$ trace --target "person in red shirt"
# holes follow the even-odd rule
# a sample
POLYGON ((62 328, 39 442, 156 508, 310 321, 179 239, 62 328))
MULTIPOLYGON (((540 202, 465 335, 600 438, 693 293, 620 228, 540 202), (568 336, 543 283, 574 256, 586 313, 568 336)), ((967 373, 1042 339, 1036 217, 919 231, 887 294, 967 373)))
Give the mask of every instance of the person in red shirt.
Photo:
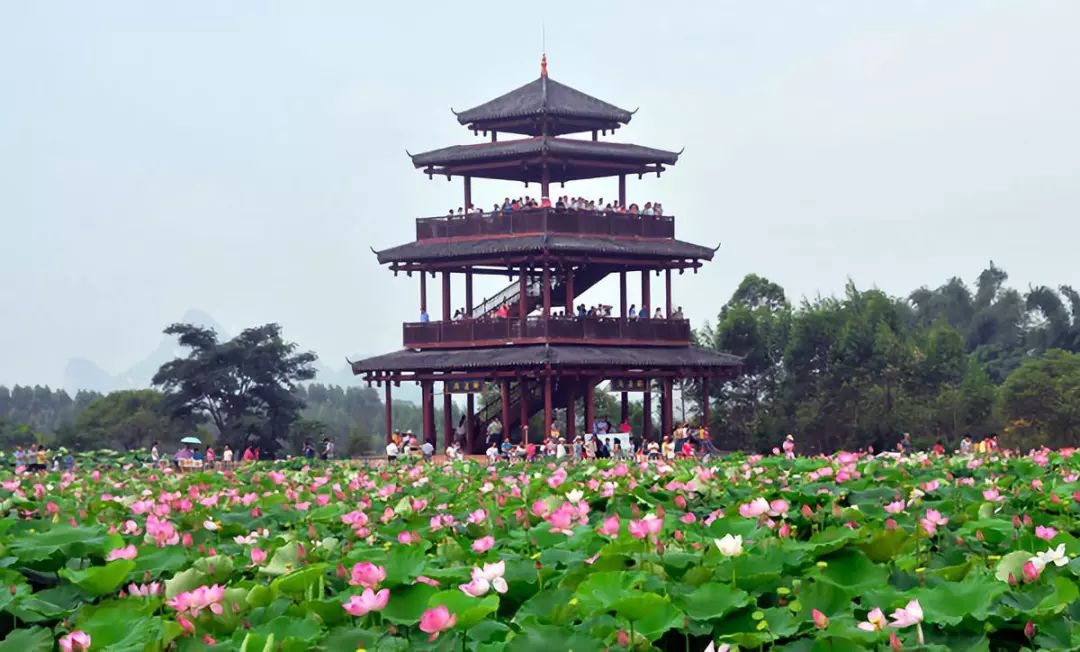
POLYGON ((620 433, 631 433, 631 427, 628 420, 624 420, 620 426, 620 433))
POLYGON ((939 440, 934 446, 932 450, 935 455, 940 456, 945 455, 945 449, 939 440))

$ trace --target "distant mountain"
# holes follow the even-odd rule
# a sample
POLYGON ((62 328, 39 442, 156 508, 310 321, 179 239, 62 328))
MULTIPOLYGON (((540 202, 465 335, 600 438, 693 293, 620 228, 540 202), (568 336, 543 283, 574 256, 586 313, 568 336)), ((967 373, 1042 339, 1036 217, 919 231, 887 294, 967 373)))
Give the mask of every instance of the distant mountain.
MULTIPOLYGON (((64 374, 64 387, 71 395, 81 389, 97 391, 103 393, 124 389, 149 388, 153 376, 162 364, 184 354, 184 350, 178 345, 174 336, 168 336, 163 334, 158 346, 146 357, 127 370, 113 376, 92 361, 81 357, 69 359, 64 374)), ((223 340, 232 337, 211 316, 200 310, 190 309, 177 321, 214 329, 223 340)))
MULTIPOLYGON (((81 389, 106 393, 119 390, 144 388, 149 387, 153 376, 164 363, 186 354, 186 350, 178 345, 175 337, 163 334, 158 346, 147 356, 125 371, 115 375, 109 373, 93 361, 86 358, 78 357, 69 359, 64 372, 64 387, 71 396, 81 389)), ((327 385, 358 386, 362 384, 346 364, 333 368, 318 364, 315 382, 327 385)), ((193 324, 215 330, 223 341, 233 337, 208 314, 199 310, 189 309, 178 322, 193 324)), ((394 389, 394 399, 421 403, 420 388, 410 382, 394 389)))

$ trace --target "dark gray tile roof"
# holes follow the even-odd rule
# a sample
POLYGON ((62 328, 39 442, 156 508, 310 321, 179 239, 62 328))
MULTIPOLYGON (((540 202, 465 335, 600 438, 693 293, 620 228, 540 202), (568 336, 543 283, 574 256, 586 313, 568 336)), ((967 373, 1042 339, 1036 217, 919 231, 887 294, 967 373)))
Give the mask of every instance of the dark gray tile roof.
POLYGON ((483 123, 516 118, 541 117, 549 116, 570 118, 580 121, 597 121, 603 123, 628 123, 632 116, 631 112, 589 95, 544 75, 535 80, 483 104, 456 114, 460 124, 465 125, 473 124, 482 129, 483 123))
POLYGON ((648 165, 653 164, 673 165, 678 161, 679 153, 632 144, 553 137, 533 137, 520 139, 452 146, 417 154, 411 156, 414 166, 418 168, 451 166, 460 164, 523 158, 545 155, 555 158, 567 158, 648 165))
POLYGON ((536 252, 547 250, 553 253, 586 253, 647 258, 712 260, 714 249, 674 239, 648 239, 589 237, 569 235, 537 235, 494 237, 460 240, 420 240, 376 252, 380 264, 407 261, 445 259, 536 252))
POLYGON ((742 357, 692 346, 680 347, 651 347, 556 345, 530 345, 486 348, 417 351, 408 349, 351 362, 353 374, 381 371, 465 371, 476 368, 537 368, 548 364, 585 367, 620 367, 630 370, 669 369, 673 368, 726 369, 741 366, 742 357))

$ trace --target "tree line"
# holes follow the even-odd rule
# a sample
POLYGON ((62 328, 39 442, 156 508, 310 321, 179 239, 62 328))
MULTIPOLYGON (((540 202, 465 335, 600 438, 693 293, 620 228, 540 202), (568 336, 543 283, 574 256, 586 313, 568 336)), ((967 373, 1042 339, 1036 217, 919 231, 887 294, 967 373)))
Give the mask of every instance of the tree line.
POLYGON ((780 285, 754 274, 745 277, 712 325, 707 324, 694 334, 700 345, 745 356, 742 376, 710 388, 714 419, 710 427, 722 448, 769 449, 791 432, 806 450, 892 448, 902 433, 909 432, 917 443, 955 445, 963 435, 984 436, 996 433, 1004 444, 1026 448, 1034 445, 1067 446, 1080 443, 1080 295, 1071 286, 1030 288, 1026 293, 1005 286, 1007 273, 991 263, 970 286, 957 277, 934 289, 922 287, 903 297, 892 297, 877 289, 861 289, 849 281, 842 296, 806 299, 793 306, 780 285))

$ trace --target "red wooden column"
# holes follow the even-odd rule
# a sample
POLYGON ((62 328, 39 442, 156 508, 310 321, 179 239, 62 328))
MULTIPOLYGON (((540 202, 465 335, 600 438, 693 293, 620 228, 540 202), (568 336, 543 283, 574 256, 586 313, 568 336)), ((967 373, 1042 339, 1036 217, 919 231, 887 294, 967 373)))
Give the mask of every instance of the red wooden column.
POLYGON ((436 441, 436 433, 434 427, 433 381, 427 380, 421 381, 422 399, 423 441, 429 441, 434 445, 436 441))
POLYGON ((387 445, 392 441, 393 425, 392 398, 392 383, 390 380, 386 380, 385 385, 385 409, 386 431, 386 443, 387 445))
POLYGON ((468 454, 474 452, 474 432, 475 428, 474 421, 474 414, 475 406, 473 393, 468 393, 466 400, 466 441, 465 450, 468 454))
POLYGON ((508 379, 501 382, 501 403, 502 415, 503 437, 509 437, 509 422, 510 414, 509 410, 510 392, 510 387, 508 379))
POLYGON ((552 384, 550 375, 546 375, 544 381, 544 413, 545 431, 540 439, 541 441, 550 435, 552 428, 552 384))
POLYGON ((671 319, 672 309, 672 292, 671 273, 671 269, 665 269, 665 278, 666 300, 665 315, 667 319, 671 319))
POLYGON ((422 313, 427 311, 427 300, 426 277, 426 272, 421 271, 420 274, 420 310, 422 313))
POLYGON ((451 289, 450 273, 445 271, 442 274, 442 320, 448 323, 451 319, 451 289))
POLYGON ((550 268, 546 263, 543 272, 543 315, 546 321, 550 316, 551 310, 551 282, 550 268))
POLYGON ((663 378, 662 404, 661 408, 662 426, 662 435, 670 435, 673 431, 673 416, 672 412, 673 400, 673 383, 671 377, 663 378))
POLYGON ((471 176, 463 176, 464 194, 464 204, 465 212, 468 213, 472 205, 471 192, 471 176))
POLYGON ((649 270, 646 269, 641 272, 642 276, 641 283, 641 298, 642 310, 644 310, 645 314, 651 317, 651 300, 650 281, 649 270))
POLYGON ((619 203, 624 209, 626 205, 626 178, 625 174, 621 174, 618 178, 618 185, 619 203))
POLYGON ((576 435, 576 415, 575 411, 576 395, 571 386, 567 386, 566 393, 566 427, 567 439, 572 442, 576 435))
POLYGON ((704 375, 701 379, 702 395, 701 413, 702 415, 702 426, 708 429, 709 425, 710 408, 709 391, 709 377, 704 375))
POLYGON ((465 272, 465 309, 467 318, 471 318, 473 310, 473 273, 471 269, 465 272))
MULTIPOLYGON (((646 442, 652 439, 652 428, 653 424, 652 419, 652 408, 651 391, 647 390, 643 392, 643 438, 646 442)), ((647 379, 647 383, 652 382, 647 379)))
POLYGON ((572 265, 566 268, 565 289, 566 287, 565 304, 566 316, 570 317, 574 316, 574 302, 575 298, 574 287, 574 270, 572 265))
POLYGON ((627 281, 626 270, 619 271, 620 312, 620 316, 624 321, 628 317, 627 312, 628 308, 627 299, 627 281))
POLYGON ((519 306, 519 318, 523 323, 527 317, 526 304, 527 282, 527 277, 528 267, 523 265, 521 268, 519 279, 519 295, 518 300, 519 306))
POLYGON ((584 429, 587 436, 593 432, 595 419, 594 392, 594 382, 592 378, 585 378, 585 424, 584 429))
POLYGON ((628 421, 629 411, 629 400, 628 393, 624 391, 625 392, 621 392, 621 404, 620 415, 621 420, 620 424, 628 421))
POLYGON ((454 437, 453 428, 454 428, 452 410, 452 395, 449 390, 448 382, 443 380, 443 407, 444 417, 443 421, 445 437, 444 440, 444 445, 448 446, 453 441, 454 437))
POLYGON ((528 419, 529 415, 528 410, 528 390, 527 381, 523 377, 518 380, 519 390, 519 412, 520 430, 522 434, 521 438, 523 445, 528 443, 528 419))

